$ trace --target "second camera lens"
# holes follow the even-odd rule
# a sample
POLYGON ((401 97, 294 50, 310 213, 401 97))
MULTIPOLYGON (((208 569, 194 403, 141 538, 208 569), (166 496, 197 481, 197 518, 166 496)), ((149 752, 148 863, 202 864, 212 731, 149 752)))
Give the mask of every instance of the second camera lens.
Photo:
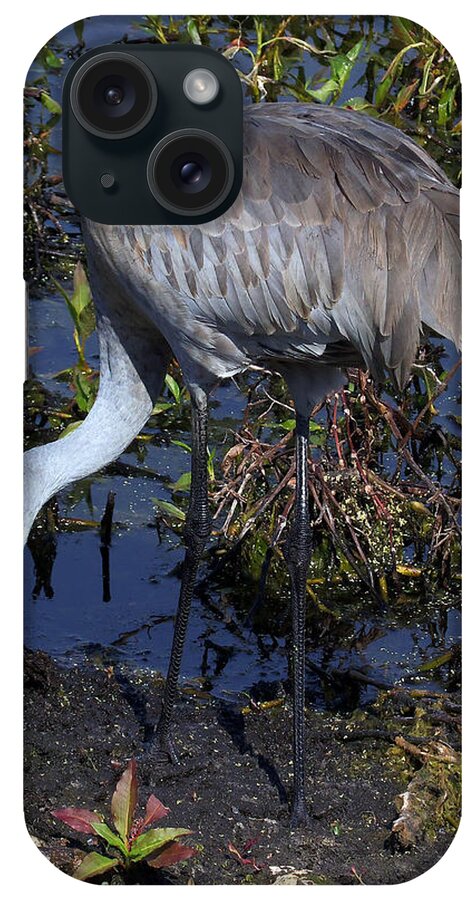
POLYGON ((199 184, 203 169, 198 163, 186 162, 180 169, 180 177, 184 184, 190 185, 199 184))
POLYGON ((212 175, 212 170, 210 162, 205 156, 199 153, 189 153, 191 152, 178 155, 173 162, 171 168, 171 178, 178 190, 187 193, 198 193, 205 190, 209 185, 212 175))
POLYGON ((180 215, 202 215, 218 207, 225 199, 231 189, 234 178, 234 166, 230 152, 223 142, 213 134, 193 129, 185 129, 166 136, 153 150, 148 161, 147 174, 149 187, 156 200, 167 209, 180 215))

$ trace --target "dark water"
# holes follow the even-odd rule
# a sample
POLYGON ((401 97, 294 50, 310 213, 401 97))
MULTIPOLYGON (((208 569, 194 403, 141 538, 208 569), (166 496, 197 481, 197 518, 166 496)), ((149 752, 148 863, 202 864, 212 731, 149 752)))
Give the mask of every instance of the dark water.
MULTIPOLYGON (((153 498, 171 499, 163 480, 174 481, 188 468, 189 456, 178 447, 159 442, 149 444, 144 465, 162 478, 139 476, 97 476, 88 480, 88 491, 65 490, 59 499, 60 512, 83 519, 100 519, 110 490, 116 491, 115 522, 121 526, 114 534, 110 556, 111 602, 103 601, 101 558, 97 531, 59 534, 52 580, 54 596, 33 598, 34 570, 31 554, 26 550, 25 573, 25 640, 28 647, 41 648, 60 660, 78 663, 89 657, 166 671, 180 583, 175 570, 184 555, 178 538, 172 535, 159 542, 155 528, 153 498)), ((423 599, 405 618, 400 610, 369 608, 356 620, 350 606, 346 613, 346 628, 337 631, 332 647, 311 647, 310 658, 315 664, 337 672, 358 668, 377 680, 391 682, 406 680, 436 687, 443 686, 430 675, 419 674, 419 666, 459 642, 460 618, 456 599, 435 604, 423 599)), ((247 621, 246 611, 254 605, 254 593, 240 598, 239 608, 234 608, 232 590, 208 589, 208 603, 197 596, 193 603, 183 669, 185 679, 203 678, 214 694, 228 696, 250 691, 259 681, 272 682, 287 678, 285 638, 266 633, 247 621)), ((30 345, 42 349, 31 358, 31 370, 51 391, 64 393, 66 389, 54 374, 76 362, 71 323, 63 298, 59 294, 33 295, 30 304, 30 345)), ((137 35, 128 17, 113 17, 85 22, 86 46, 94 46, 120 39, 124 34, 137 35)), ((231 382, 218 389, 213 417, 216 422, 240 419, 246 399, 231 382)), ((310 673, 309 686, 315 706, 339 703, 339 695, 330 697, 318 676, 310 673)), ((439 399, 440 422, 448 428, 447 413, 459 411, 452 396, 439 399)), ((62 76, 51 76, 51 95, 60 101, 62 76)), ((88 343, 88 360, 94 365, 98 358, 94 334, 88 343)), ((363 72, 356 68, 345 95, 357 94, 355 83, 363 72)), ((76 43, 71 27, 60 34, 64 46, 76 43)), ((136 454, 124 453, 120 462, 138 466, 136 454)), ((363 687, 357 701, 367 700, 376 689, 363 687)), ((60 171, 61 158, 51 156, 51 172, 60 171)), ((188 442, 188 432, 173 435, 188 442)))

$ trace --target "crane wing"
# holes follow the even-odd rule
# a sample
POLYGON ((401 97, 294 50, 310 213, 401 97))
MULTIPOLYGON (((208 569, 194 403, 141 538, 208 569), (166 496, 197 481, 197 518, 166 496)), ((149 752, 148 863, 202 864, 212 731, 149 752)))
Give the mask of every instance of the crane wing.
MULTIPOLYGON (((151 228, 146 238, 146 256, 155 278, 186 299, 192 318, 242 342, 254 338, 267 356, 310 355, 315 344, 322 355, 322 344, 350 345, 376 374, 389 369, 401 384, 409 373, 424 325, 459 344, 460 332, 460 244, 458 234, 458 192, 427 153, 403 133, 382 122, 356 112, 322 106, 280 103, 251 107, 245 110, 244 183, 240 195, 227 213, 207 225, 151 228)), ((135 229, 134 241, 144 242, 145 229, 135 229)))

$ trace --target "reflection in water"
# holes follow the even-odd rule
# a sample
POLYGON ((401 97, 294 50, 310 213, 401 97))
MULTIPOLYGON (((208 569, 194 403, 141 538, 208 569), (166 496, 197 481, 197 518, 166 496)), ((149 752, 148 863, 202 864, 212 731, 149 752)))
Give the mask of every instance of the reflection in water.
POLYGON ((43 592, 46 599, 53 599, 54 591, 52 583, 52 574, 57 552, 57 545, 55 524, 53 520, 53 513, 51 504, 40 513, 38 527, 32 530, 29 536, 27 544, 34 563, 34 582, 31 592, 32 599, 37 599, 43 592))
POLYGON ((103 602, 109 602, 111 599, 110 584, 110 552, 115 495, 114 491, 109 491, 107 499, 105 511, 100 526, 100 533, 101 545, 100 549, 102 562, 103 602))
MULTIPOLYGON (((95 509, 106 509, 112 488, 117 497, 112 531, 103 525, 102 542, 97 529, 56 535, 45 526, 33 533, 25 559, 26 645, 45 651, 67 663, 84 661, 99 653, 105 664, 112 661, 166 673, 179 588, 182 548, 178 537, 157 540, 151 496, 158 486, 143 479, 140 485, 114 477, 94 481, 91 491, 95 509)), ((308 626, 308 704, 318 708, 351 709, 374 698, 379 687, 402 683, 442 690, 455 678, 460 621, 456 598, 424 598, 409 594, 384 607, 370 598, 353 593, 333 600, 331 588, 325 602, 334 615, 320 614, 310 607, 308 626), (441 658, 443 662, 433 670, 430 663, 441 658)), ((184 682, 194 680, 217 696, 252 694, 263 682, 277 691, 288 682, 286 647, 288 632, 287 596, 264 596, 255 614, 250 616, 259 586, 225 584, 224 575, 219 587, 202 580, 201 590, 194 600, 183 668, 184 682)))

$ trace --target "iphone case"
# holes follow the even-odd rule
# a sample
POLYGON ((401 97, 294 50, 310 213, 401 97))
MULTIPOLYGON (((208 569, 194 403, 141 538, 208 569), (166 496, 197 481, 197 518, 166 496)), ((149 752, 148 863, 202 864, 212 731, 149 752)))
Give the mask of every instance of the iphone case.
POLYGON ((42 47, 27 76, 25 91, 25 277, 28 294, 28 373, 25 385, 25 817, 30 836, 55 867, 79 879, 111 884, 266 884, 391 883, 408 880, 430 868, 445 852, 458 826, 460 802, 460 258, 458 198, 460 171, 461 96, 457 66, 439 39, 414 22, 393 16, 149 16, 101 16, 69 25, 42 47), (244 95, 243 185, 231 208, 207 223, 104 225, 80 215, 65 192, 62 177, 63 82, 75 61, 94 48, 180 47, 187 44, 212 48, 236 67, 244 95))

